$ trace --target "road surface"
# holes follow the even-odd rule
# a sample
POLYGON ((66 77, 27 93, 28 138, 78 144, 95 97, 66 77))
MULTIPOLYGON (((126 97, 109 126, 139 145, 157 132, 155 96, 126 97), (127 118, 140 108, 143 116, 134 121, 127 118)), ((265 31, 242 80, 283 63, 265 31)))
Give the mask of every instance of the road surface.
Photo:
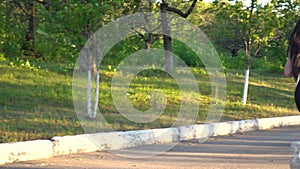
MULTIPOLYGON (((130 158, 117 155, 113 152, 99 152, 76 154, 34 161, 20 162, 0 167, 6 169, 93 169, 178 169, 263 169, 289 169, 289 164, 292 153, 290 145, 292 141, 300 141, 300 126, 294 126, 292 127, 279 128, 266 131, 260 131, 250 132, 228 136, 221 136, 213 137, 204 143, 199 144, 197 140, 185 141, 178 144, 170 150, 162 154, 146 158, 130 158)), ((125 154, 135 150, 128 149, 121 152, 125 154)), ((147 153, 144 151, 140 152, 134 152, 137 153, 147 153)), ((153 147, 149 146, 147 147, 150 149, 153 147)))

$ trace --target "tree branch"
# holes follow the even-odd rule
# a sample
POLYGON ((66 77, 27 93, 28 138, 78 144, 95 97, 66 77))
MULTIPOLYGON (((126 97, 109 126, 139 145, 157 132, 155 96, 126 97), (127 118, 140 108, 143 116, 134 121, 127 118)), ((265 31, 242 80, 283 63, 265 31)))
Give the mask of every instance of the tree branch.
POLYGON ((159 39, 160 35, 161 34, 156 34, 154 35, 153 36, 153 42, 157 41, 159 39))
POLYGON ((261 48, 261 44, 258 44, 258 46, 254 54, 254 57, 262 57, 258 55, 260 54, 259 53, 261 48))
MULTIPOLYGON (((190 15, 194 8, 197 2, 197 0, 193 0, 192 4, 191 5, 187 11, 188 12, 184 13, 180 10, 176 8, 170 7, 167 5, 166 6, 166 10, 172 12, 173 12, 179 15, 184 18, 188 17, 190 15)), ((162 1, 163 3, 165 2, 163 1, 162 1)))
POLYGON ((37 0, 35 1, 41 4, 48 10, 49 10, 49 5, 50 7, 51 2, 48 2, 44 0, 37 0))
POLYGON ((142 39, 143 39, 144 41, 145 37, 141 32, 136 29, 132 28, 141 38, 142 39))
POLYGON ((43 0, 35 0, 38 2, 42 4, 46 4, 48 3, 43 0))
POLYGON ((12 2, 20 8, 26 15, 30 15, 30 13, 26 10, 24 8, 20 3, 15 0, 12 0, 12 2))

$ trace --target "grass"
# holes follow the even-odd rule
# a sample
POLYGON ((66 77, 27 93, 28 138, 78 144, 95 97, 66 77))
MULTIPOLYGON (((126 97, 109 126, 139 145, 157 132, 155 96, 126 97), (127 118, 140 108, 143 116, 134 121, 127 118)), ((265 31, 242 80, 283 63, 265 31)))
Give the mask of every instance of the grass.
MULTIPOLYGON (((11 142, 38 139, 47 139, 55 136, 79 134, 84 133, 80 123, 75 112, 72 97, 72 78, 71 73, 58 73, 50 70, 21 67, 14 67, 6 65, 0 65, 0 142, 11 142)), ((250 82, 248 98, 248 102, 246 106, 241 105, 241 101, 243 86, 243 71, 229 71, 226 73, 227 83, 227 97, 225 109, 221 121, 259 118, 292 115, 300 115, 295 107, 293 98, 294 84, 293 79, 284 78, 282 74, 269 72, 253 71, 250 72, 250 82)), ((148 123, 135 123, 120 115, 113 103, 111 92, 111 86, 110 81, 115 73, 111 70, 101 69, 100 96, 99 103, 101 112, 107 122, 116 130, 129 130, 151 128, 168 127, 172 125, 177 118, 182 96, 179 93, 180 89, 175 80, 168 75, 161 72, 157 72, 152 70, 139 73, 131 82, 129 90, 127 94, 135 108, 143 111, 150 108, 150 98, 151 92, 155 89, 159 89, 164 92, 167 98, 166 109, 158 119, 148 123)), ((196 123, 203 123, 206 117, 210 106, 211 98, 211 91, 209 79, 204 69, 196 68, 192 68, 198 84, 200 94, 197 99, 188 100, 189 104, 199 104, 200 108, 196 123)))

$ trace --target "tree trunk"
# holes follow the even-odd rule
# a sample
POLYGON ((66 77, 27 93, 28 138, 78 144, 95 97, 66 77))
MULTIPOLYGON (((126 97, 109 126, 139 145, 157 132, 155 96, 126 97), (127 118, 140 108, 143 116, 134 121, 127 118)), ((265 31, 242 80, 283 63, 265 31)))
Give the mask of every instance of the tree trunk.
POLYGON ((96 118, 96 114, 98 109, 99 91, 99 77, 100 75, 98 70, 96 73, 96 82, 95 95, 94 106, 92 107, 93 100, 92 97, 93 96, 92 91, 93 91, 92 78, 93 77, 92 74, 91 70, 88 70, 88 74, 87 81, 88 79, 87 91, 87 114, 90 119, 94 119, 96 118))
POLYGON ((99 82, 100 84, 99 79, 100 74, 98 73, 100 73, 98 69, 96 72, 96 82, 95 97, 95 101, 94 108, 92 116, 92 118, 96 118, 96 115, 98 107, 99 93, 99 82))
POLYGON ((249 82, 250 65, 251 64, 250 61, 250 41, 249 39, 246 43, 245 41, 246 53, 246 66, 245 75, 244 88, 243 93, 242 104, 245 105, 246 105, 247 99, 248 90, 249 82))
POLYGON ((150 48, 151 50, 151 43, 148 41, 146 41, 145 49, 149 50, 150 48))
POLYGON ((153 43, 153 34, 152 33, 148 33, 148 38, 149 39, 145 40, 145 49, 148 49, 146 50, 151 49, 151 47, 153 43))
POLYGON ((246 64, 245 79, 243 95, 242 104, 245 105, 246 105, 247 99, 248 90, 249 80, 250 64, 251 64, 250 59, 251 53, 250 55, 251 49, 251 44, 252 24, 252 18, 254 9, 257 2, 257 0, 251 0, 250 14, 249 17, 249 26, 247 34, 247 41, 245 41, 245 45, 246 59, 246 64))
POLYGON ((172 73, 173 71, 173 62, 172 47, 172 43, 171 32, 170 28, 171 29, 169 24, 169 20, 167 16, 167 4, 161 4, 160 8, 161 16, 162 27, 162 31, 164 35, 163 34, 164 47, 165 53, 164 51, 165 57, 165 71, 169 73, 172 73), (169 36, 166 35, 171 35, 169 36))
POLYGON ((87 113, 89 118, 93 118, 92 105, 92 74, 91 70, 88 70, 88 75, 87 79, 88 77, 87 81, 88 79, 87 94, 87 113))
POLYGON ((26 40, 24 49, 25 51, 25 55, 30 55, 34 54, 35 50, 34 48, 35 44, 34 45, 35 41, 35 12, 36 14, 35 9, 34 2, 29 2, 31 3, 28 3, 29 20, 28 21, 28 29, 26 33, 26 40))

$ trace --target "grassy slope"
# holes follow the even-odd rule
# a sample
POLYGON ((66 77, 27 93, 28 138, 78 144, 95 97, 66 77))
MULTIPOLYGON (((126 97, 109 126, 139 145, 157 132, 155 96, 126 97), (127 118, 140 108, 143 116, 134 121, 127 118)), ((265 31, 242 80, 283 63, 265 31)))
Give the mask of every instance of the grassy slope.
POLYGON ((41 138, 50 138, 55 135, 75 134, 82 133, 82 130, 74 112, 71 95, 71 77, 51 72, 40 70, 34 70, 26 68, 16 67, 14 68, 7 66, 0 65, 0 142, 26 140, 41 138))
MULTIPOLYGON (((43 70, 37 70, 20 67, 12 67, 4 65, 0 65, 0 142, 9 142, 27 140, 42 138, 51 138, 52 136, 84 133, 82 129, 73 108, 72 97, 72 76, 43 70)), ((292 79, 284 78, 281 74, 261 72, 251 72, 249 92, 249 103, 245 106, 241 106, 241 100, 243 85, 243 72, 233 71, 227 72, 227 100, 225 110, 222 117, 222 121, 244 119, 249 119, 299 114, 295 107, 293 97, 294 84, 292 79)), ((146 110, 150 107, 149 100, 149 94, 154 88, 159 88, 165 92, 169 100, 167 105, 167 109, 161 117, 153 122, 144 124, 131 122, 119 114, 114 106, 110 93, 110 84, 108 83, 113 73, 106 71, 102 71, 101 81, 100 104, 101 111, 108 122, 117 130, 128 130, 146 128, 167 127, 171 125, 177 117, 176 111, 180 110, 180 102, 179 89, 174 80, 167 76, 160 78, 150 75, 141 74, 139 77, 132 81, 129 97, 135 107, 142 110, 146 110)), ((203 70, 193 69, 199 85, 200 95, 199 101, 200 109, 197 122, 200 123, 204 121, 206 117, 211 99, 211 95, 209 79, 203 70)))

